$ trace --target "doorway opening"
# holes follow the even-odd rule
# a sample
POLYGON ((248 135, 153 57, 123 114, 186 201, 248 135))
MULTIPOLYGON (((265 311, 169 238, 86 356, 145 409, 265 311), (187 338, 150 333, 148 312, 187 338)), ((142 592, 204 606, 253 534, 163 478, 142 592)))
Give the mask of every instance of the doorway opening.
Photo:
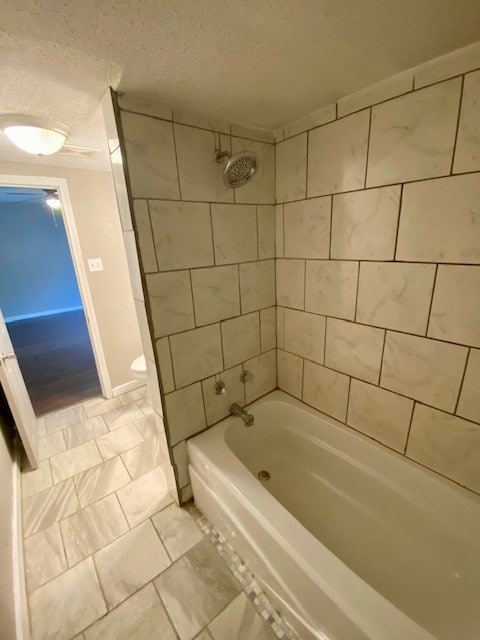
POLYGON ((26 387, 36 415, 40 416, 102 394, 97 365, 69 240, 69 230, 65 225, 64 208, 60 193, 55 186, 41 187, 6 185, 0 187, 0 307, 26 387))

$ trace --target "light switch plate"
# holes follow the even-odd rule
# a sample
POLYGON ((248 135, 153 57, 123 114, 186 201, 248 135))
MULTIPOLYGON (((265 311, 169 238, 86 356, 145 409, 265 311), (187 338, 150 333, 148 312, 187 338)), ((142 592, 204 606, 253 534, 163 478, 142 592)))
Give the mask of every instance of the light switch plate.
POLYGON ((101 271, 103 271, 103 266, 102 259, 100 258, 90 258, 92 259, 87 259, 88 266, 90 272, 101 271))

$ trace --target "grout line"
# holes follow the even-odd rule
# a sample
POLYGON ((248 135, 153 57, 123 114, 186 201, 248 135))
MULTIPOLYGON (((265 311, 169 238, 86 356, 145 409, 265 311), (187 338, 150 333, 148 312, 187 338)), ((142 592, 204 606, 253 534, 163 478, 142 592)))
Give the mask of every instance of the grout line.
MULTIPOLYGON (((331 258, 315 258, 293 257, 280 257, 279 260, 291 261, 289 260, 297 261, 306 259, 312 262, 322 262, 335 261, 339 262, 352 261, 356 262, 360 261, 368 263, 411 264, 429 265, 462 266, 480 266, 480 262, 469 262, 471 263, 449 261, 445 262, 437 262, 430 260, 393 260, 367 259, 363 257, 331 258)), ((253 261, 250 261, 245 264, 249 264, 253 261)), ((266 259, 261 261, 266 261, 266 259)))
POLYGON ((176 142, 175 129, 173 122, 171 124, 171 129, 173 140, 174 146, 175 160, 177 175, 177 179, 179 194, 179 199, 181 202, 182 198, 182 193, 180 181, 180 173, 178 159, 177 146, 176 142))
POLYGON ((307 265, 307 261, 306 258, 303 262, 304 287, 303 288, 303 305, 302 310, 305 311, 306 309, 306 283, 307 265))
POLYGON ((384 330, 383 342, 381 354, 379 372, 377 386, 379 386, 380 387, 383 368, 384 356, 385 348, 386 344, 387 330, 384 330))
POLYGON ((305 198, 307 197, 308 191, 308 187, 309 165, 309 142, 310 132, 306 131, 306 156, 305 169, 306 173, 305 178, 305 198))
POLYGON ((407 432, 403 454, 404 455, 406 456, 407 449, 410 436, 414 413, 415 407, 418 403, 415 401, 413 401, 410 418, 409 420, 409 424, 407 432))
POLYGON ((404 184, 400 184, 400 192, 398 208, 397 215, 396 227, 395 240, 393 255, 393 261, 401 262, 397 260, 397 251, 399 234, 401 215, 403 203, 404 184))
MULTIPOLYGON (((177 639, 179 639, 179 635, 176 628, 171 618, 166 605, 162 598, 160 593, 156 586, 155 581, 163 572, 162 572, 157 576, 148 584, 152 584, 158 599, 159 599, 160 603, 173 630, 177 639)), ((169 566, 171 566, 175 563, 171 563, 173 564, 169 566)), ((167 567, 165 571, 169 568, 167 567)), ((183 558, 183 554, 181 557, 183 558)))
POLYGON ((197 315, 195 303, 195 299, 193 291, 193 286, 192 269, 188 269, 189 278, 190 292, 190 299, 191 297, 193 315, 194 325, 195 328, 198 328, 199 326, 197 319, 197 315))
POLYGON ((347 395, 347 401, 344 424, 345 423, 348 427, 348 414, 350 403, 351 386, 352 382, 352 378, 353 377, 349 376, 348 388, 347 395))
POLYGON ((458 394, 454 410, 454 415, 457 415, 458 406, 459 404, 463 388, 463 386, 465 378, 472 349, 470 348, 467 355, 465 362, 465 364, 462 377, 460 382, 458 394))
POLYGON ((333 214, 333 203, 334 197, 330 195, 330 216, 329 237, 328 257, 329 261, 331 259, 332 239, 333 214))
POLYGON ((439 267, 438 263, 435 268, 435 271, 432 285, 430 302, 427 316, 427 320, 425 332, 425 337, 428 338, 428 333, 430 325, 432 308, 433 308, 433 304, 435 291, 439 267))
POLYGON ((322 365, 325 366, 326 359, 327 341, 327 327, 328 323, 327 320, 328 320, 327 316, 323 316, 324 318, 324 347, 323 360, 322 365))
POLYGON ((364 186, 366 189, 367 183, 368 166, 369 160, 370 142, 371 136, 372 116, 372 112, 373 110, 371 106, 369 109, 369 121, 368 125, 367 144, 366 156, 365 165, 365 171, 364 186))
POLYGON ((454 139, 454 143, 452 153, 452 157, 450 169, 450 175, 452 175, 453 171, 456 153, 461 116, 463 101, 465 86, 465 75, 462 75, 461 80, 460 92, 458 110, 455 132, 454 139))
POLYGON ((156 268, 156 272, 160 271, 159 270, 157 255, 155 242, 155 238, 153 230, 152 218, 148 199, 145 199, 147 211, 147 218, 149 226, 153 248, 153 252, 155 261, 156 268))
POLYGON ((303 402, 304 393, 305 377, 305 358, 302 357, 302 368, 301 381, 300 398, 303 402))
MULTIPOLYGON (((171 339, 170 341, 171 336, 166 336, 168 342, 168 346, 170 355, 171 367, 174 390, 174 391, 178 389, 175 377, 175 371, 173 361, 172 349, 171 344, 171 339)), ((168 394, 164 394, 165 397, 168 394)))
POLYGON ((259 239, 259 224, 258 211, 258 207, 256 204, 255 208, 256 214, 256 236, 257 256, 257 261, 261 260, 260 259, 259 239))
POLYGON ((356 281, 356 293, 355 297, 354 314, 354 321, 356 324, 358 302, 360 283, 360 272, 361 262, 359 261, 355 264, 357 264, 356 281))
MULTIPOLYGON (((215 246, 214 227, 213 222, 212 203, 209 203, 210 228, 211 234, 212 248, 213 266, 217 265, 216 257, 215 246)), ((209 267, 204 267, 207 268, 209 267)))

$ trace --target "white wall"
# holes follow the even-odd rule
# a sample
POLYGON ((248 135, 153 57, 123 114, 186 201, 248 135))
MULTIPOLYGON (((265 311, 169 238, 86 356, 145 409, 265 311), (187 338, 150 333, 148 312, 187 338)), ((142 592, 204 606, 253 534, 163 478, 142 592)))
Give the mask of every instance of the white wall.
POLYGON ((0 162, 0 174, 40 176, 63 178, 67 181, 82 252, 84 260, 90 257, 102 257, 104 272, 88 273, 88 279, 112 387, 118 387, 131 381, 130 364, 133 359, 142 353, 142 348, 127 265, 112 177, 109 172, 41 166, 33 164, 0 162))

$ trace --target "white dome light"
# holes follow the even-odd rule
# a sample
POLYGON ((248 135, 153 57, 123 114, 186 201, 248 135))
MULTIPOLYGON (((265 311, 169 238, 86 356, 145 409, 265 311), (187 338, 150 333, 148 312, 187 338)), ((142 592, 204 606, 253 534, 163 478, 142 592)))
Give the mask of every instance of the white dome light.
POLYGON ((25 152, 36 155, 44 156, 53 154, 59 151, 65 142, 69 133, 69 129, 65 125, 59 124, 48 123, 34 117, 21 115, 12 115, 8 114, 0 119, 0 125, 8 139, 16 146, 25 152))
POLYGON ((46 198, 46 202, 49 207, 53 210, 60 210, 61 208, 61 204, 60 200, 56 194, 57 193, 50 195, 46 198))

